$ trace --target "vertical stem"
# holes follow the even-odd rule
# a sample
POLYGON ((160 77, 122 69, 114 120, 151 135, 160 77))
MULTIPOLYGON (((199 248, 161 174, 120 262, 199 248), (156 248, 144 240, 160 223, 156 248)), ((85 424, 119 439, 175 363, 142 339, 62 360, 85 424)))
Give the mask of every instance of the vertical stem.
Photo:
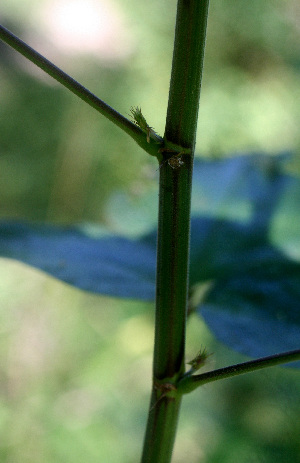
POLYGON ((209 0, 179 0, 178 3, 174 49, 167 118, 165 132, 165 136, 167 140, 182 146, 194 149, 197 124, 203 65, 207 21, 209 0))
POLYGON ((186 317, 188 282, 190 220, 190 206, 192 161, 191 156, 187 155, 184 165, 177 169, 173 169, 167 164, 161 168, 160 179, 158 236, 157 252, 156 313, 154 359, 154 378, 160 380, 168 378, 176 381, 178 376, 184 372, 184 360, 186 317))
POLYGON ((174 49, 167 118, 165 132, 165 140, 183 148, 187 148, 191 154, 182 155, 183 164, 174 169, 168 163, 164 163, 160 170, 159 215, 157 253, 156 302, 155 340, 153 371, 154 380, 143 454, 142 463, 169 463, 171 459, 180 407, 181 395, 176 392, 176 384, 180 376, 184 373, 186 322, 188 283, 191 189, 193 160, 202 72, 208 9, 209 0, 178 0, 174 49))

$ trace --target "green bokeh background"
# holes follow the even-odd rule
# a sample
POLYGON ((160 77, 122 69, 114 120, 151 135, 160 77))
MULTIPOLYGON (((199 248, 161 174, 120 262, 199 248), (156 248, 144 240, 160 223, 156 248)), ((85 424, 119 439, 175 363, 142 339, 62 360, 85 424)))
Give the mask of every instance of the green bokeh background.
MULTIPOLYGON (((153 305, 92 295, 69 287, 21 264, 1 259, 0 265, 0 461, 11 463, 96 462, 129 463, 139 461, 150 393, 154 310, 153 305)), ((139 204, 152 192, 153 204, 145 201, 144 206, 152 217, 156 208, 158 171, 155 160, 142 152, 134 142, 95 111, 36 69, 4 44, 0 43, 0 214, 2 218, 47 221, 62 224, 87 222, 103 225, 112 231, 133 235, 147 230, 147 224, 133 214, 130 227, 123 224, 128 194, 132 205, 139 204)), ((262 151, 273 155, 287 149, 296 152, 293 171, 299 174, 300 74, 300 8, 298 0, 266 0, 211 0, 197 142, 197 156, 220 157, 243 151, 262 151)), ((111 29, 101 52, 68 49, 58 32, 51 36, 46 11, 55 9, 56 1, 2 0, 0 8, 0 21, 124 115, 128 114, 131 106, 140 105, 148 122, 162 135, 167 105, 176 5, 175 0, 143 2, 135 0, 92 1, 110 14, 103 28, 119 19, 119 26, 111 29)), ((281 368, 274 369, 206 386, 184 399, 173 463, 269 463, 300 462, 299 372, 281 368)), ((219 367, 245 359, 215 341, 201 320, 191 318, 188 329, 187 350, 191 359, 204 344, 211 353, 208 368, 219 367)))

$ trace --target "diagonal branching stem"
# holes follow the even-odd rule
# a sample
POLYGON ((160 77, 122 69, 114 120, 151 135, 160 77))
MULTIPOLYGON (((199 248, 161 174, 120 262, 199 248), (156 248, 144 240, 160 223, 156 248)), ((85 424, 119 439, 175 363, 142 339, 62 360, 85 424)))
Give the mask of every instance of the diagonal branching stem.
POLYGON ((177 391, 183 394, 191 392, 197 388, 207 383, 243 374, 278 365, 292 362, 300 360, 300 350, 295 350, 261 358, 215 370, 197 375, 186 374, 177 382, 177 391))
POLYGON ((161 159, 159 149, 163 144, 163 139, 158 136, 156 142, 152 140, 148 140, 141 128, 115 110, 59 68, 4 27, 0 24, 0 39, 2 40, 25 57, 84 101, 124 131, 132 138, 148 153, 161 159))

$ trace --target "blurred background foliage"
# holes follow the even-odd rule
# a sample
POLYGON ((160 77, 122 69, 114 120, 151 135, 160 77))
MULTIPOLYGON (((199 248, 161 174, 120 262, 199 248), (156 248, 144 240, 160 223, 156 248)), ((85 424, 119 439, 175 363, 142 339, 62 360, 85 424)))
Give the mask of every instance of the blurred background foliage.
MULTIPOLYGON (((76 290, 15 262, 1 260, 0 278, 0 460, 9 463, 87 462, 104 461, 123 463, 139 461, 150 391, 153 338, 153 305, 91 295, 76 290)), ((152 192, 153 205, 145 200, 144 207, 155 212, 158 174, 156 162, 109 122, 4 44, 0 43, 0 216, 4 218, 46 221, 64 224, 84 222, 100 224, 115 232, 124 232, 122 217, 126 212, 125 192, 133 205, 139 204, 152 192)), ((212 0, 210 10, 197 142, 197 156, 220 157, 243 151, 262 151, 273 155, 287 149, 295 152, 294 173, 299 174, 300 74, 300 3, 296 0, 226 0, 212 0)), ((10 29, 121 113, 128 114, 131 106, 140 105, 148 122, 162 136, 166 112, 173 43, 176 0, 143 2, 134 0, 1 0, 0 22, 10 29)), ((299 431, 299 372, 275 367, 268 371, 207 386, 185 398, 173 463, 300 462, 299 431)), ((189 323, 187 352, 192 358, 202 345, 213 353, 209 368, 244 360, 215 341, 201 321, 197 317, 189 323)), ((134 234, 145 230, 132 208, 132 228, 125 233, 134 234)))

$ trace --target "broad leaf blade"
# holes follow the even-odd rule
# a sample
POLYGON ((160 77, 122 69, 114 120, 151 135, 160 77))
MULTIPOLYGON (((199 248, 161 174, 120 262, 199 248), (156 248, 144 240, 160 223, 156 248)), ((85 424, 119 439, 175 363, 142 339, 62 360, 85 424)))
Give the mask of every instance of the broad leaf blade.
POLYGON ((198 310, 217 338, 235 350, 252 357, 260 357, 280 352, 299 349, 300 345, 300 312, 299 308, 300 294, 300 266, 295 267, 292 263, 290 267, 284 264, 274 272, 264 270, 251 274, 217 282, 198 310))
POLYGON ((74 227, 62 228, 51 226, 14 223, 1 223, 0 230, 0 255, 18 260, 43 271, 65 282, 85 290, 118 297, 135 298, 145 300, 153 300, 155 292, 155 248, 141 242, 118 237, 112 237, 92 238, 74 227))
MULTIPOLYGON (((192 220, 190 279, 192 285, 210 280, 214 281, 213 288, 199 307, 199 311, 217 337, 236 350, 251 356, 262 356, 300 347, 299 313, 300 261, 300 211, 294 198, 299 196, 300 181, 282 172, 285 156, 272 159, 260 156, 242 156, 226 160, 196 162, 194 173, 195 178, 193 208, 198 216, 192 220)), ((136 240, 110 236, 90 237, 77 228, 62 229, 43 225, 30 225, 4 222, 0 227, 0 255, 16 259, 38 268, 68 283, 83 289, 108 295, 153 301, 155 292, 155 260, 156 236, 155 232, 136 240)))
POLYGON ((212 210, 194 220, 192 225, 191 268, 190 273, 191 283, 195 284, 208 279, 215 281, 211 290, 199 306, 198 311, 216 336, 227 345, 240 352, 253 357, 270 355, 280 351, 300 349, 300 212, 294 197, 300 195, 300 181, 282 172, 284 157, 271 160, 259 156, 245 157, 219 161, 206 170, 196 171, 198 192, 202 190, 203 201, 198 203, 198 210, 203 212, 203 205, 212 197, 212 210))

